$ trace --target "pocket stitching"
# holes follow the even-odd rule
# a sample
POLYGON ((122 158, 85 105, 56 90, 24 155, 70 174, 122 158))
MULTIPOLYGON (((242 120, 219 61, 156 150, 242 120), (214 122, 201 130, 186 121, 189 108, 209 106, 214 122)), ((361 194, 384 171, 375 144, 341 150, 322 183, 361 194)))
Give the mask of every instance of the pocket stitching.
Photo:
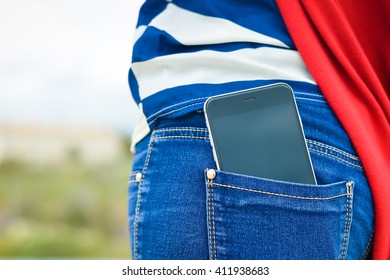
POLYGON ((205 183, 208 185, 208 214, 209 234, 209 249, 210 259, 213 260, 217 260, 216 244, 216 240, 215 219, 215 210, 214 203, 215 205, 214 196, 214 192, 212 180, 205 183))
MULTIPOLYGON (((138 172, 134 171, 130 173, 128 184, 128 188, 129 196, 132 189, 136 190, 137 196, 135 203, 135 205, 133 204, 130 204, 130 200, 128 206, 129 216, 130 214, 130 206, 132 206, 134 205, 134 208, 132 208, 132 212, 134 209, 134 215, 132 223, 130 223, 130 218, 129 221, 129 225, 128 223, 129 229, 129 236, 131 236, 132 230, 134 234, 134 232, 136 211, 138 200, 138 195, 139 185, 140 181, 136 180, 136 176, 138 172)), ((134 242, 133 238, 130 238, 131 243, 134 242)), ((133 253, 132 259, 133 258, 135 258, 135 254, 133 253)), ((132 252, 134 252, 134 249, 133 247, 132 252)))
POLYGON ((328 103, 326 101, 313 99, 312 98, 298 97, 297 95, 296 100, 305 100, 319 103, 324 104, 328 106, 328 103))
POLYGON ((218 259, 217 258, 217 254, 216 237, 215 220, 215 207, 214 192, 214 188, 212 188, 212 214, 213 232, 213 236, 214 254, 214 260, 218 259))
POLYGON ((138 187, 137 202, 137 206, 135 214, 134 223, 134 259, 139 259, 138 255, 139 237, 139 219, 141 204, 142 192, 142 188, 146 172, 148 168, 152 151, 153 144, 154 140, 155 140, 154 135, 155 132, 153 130, 151 137, 148 149, 146 161, 145 165, 142 171, 142 176, 138 187))
POLYGON ((208 132, 207 128, 203 129, 204 128, 195 128, 187 127, 184 127, 180 128, 169 128, 157 129, 156 132, 165 132, 178 131, 182 131, 199 132, 208 132))
POLYGON ((351 224, 352 224, 352 211, 353 203, 352 205, 353 195, 353 182, 347 182, 346 183, 346 193, 335 196, 325 198, 307 197, 294 196, 263 191, 255 190, 233 186, 224 184, 216 183, 212 180, 206 181, 208 188, 208 201, 209 207, 208 211, 209 215, 209 231, 210 253, 214 254, 209 257, 215 260, 217 259, 216 250, 216 232, 215 228, 214 205, 215 204, 214 197, 214 190, 213 185, 252 192, 279 196, 292 198, 296 198, 308 200, 328 200, 339 197, 346 196, 346 210, 344 227, 343 240, 341 252, 339 259, 342 260, 346 259, 347 252, 348 248, 351 224), (212 209, 210 213, 210 201, 211 200, 212 209), (211 239, 213 236, 213 244, 211 239), (210 217, 211 219, 211 226, 210 223, 210 217), (352 183, 352 185, 348 184, 352 183))
MULTIPOLYGON (((158 118, 163 117, 165 116, 181 110, 191 107, 196 106, 202 104, 204 104, 204 102, 199 102, 197 103, 191 104, 183 107, 177 108, 179 109, 172 110, 163 114, 160 115, 156 117, 151 121, 148 123, 151 124, 157 120, 158 118)), ((149 116, 148 121, 150 118, 149 116)))
POLYGON ((301 91, 294 91, 294 94, 298 94, 311 96, 319 98, 321 98, 322 101, 325 101, 323 95, 319 94, 310 93, 301 91))
POLYGON ((347 196, 346 207, 346 221, 344 227, 344 232, 342 248, 341 254, 339 259, 343 261, 346 257, 348 248, 351 224, 352 222, 352 204, 353 194, 352 185, 348 190, 347 196))
POLYGON ((328 200, 335 199, 340 197, 347 196, 349 195, 348 190, 348 188, 346 193, 341 194, 328 197, 308 197, 291 195, 278 193, 270 192, 266 191, 256 190, 240 187, 212 182, 208 184, 215 184, 215 185, 227 188, 235 189, 240 190, 269 195, 284 197, 297 199, 308 200, 328 200))
POLYGON ((176 106, 185 104, 191 102, 200 100, 207 99, 207 97, 200 97, 202 98, 197 98, 185 101, 178 103, 165 107, 159 111, 155 113, 148 117, 148 120, 153 117, 160 114, 161 113, 165 110, 169 109, 176 106))
POLYGON ((343 155, 353 160, 360 161, 358 157, 348 153, 342 150, 338 149, 334 147, 320 142, 308 139, 305 140, 310 144, 324 148, 335 152, 343 155))
POLYGON ((329 153, 322 151, 314 149, 315 148, 308 147, 308 150, 322 154, 328 156, 332 157, 345 163, 354 167, 361 169, 363 169, 362 166, 357 165, 349 162, 341 158, 329 153))
POLYGON ((209 138, 208 137, 194 136, 158 136, 154 138, 157 139, 173 139, 171 138, 175 139, 180 138, 190 139, 194 139, 209 140, 209 138))

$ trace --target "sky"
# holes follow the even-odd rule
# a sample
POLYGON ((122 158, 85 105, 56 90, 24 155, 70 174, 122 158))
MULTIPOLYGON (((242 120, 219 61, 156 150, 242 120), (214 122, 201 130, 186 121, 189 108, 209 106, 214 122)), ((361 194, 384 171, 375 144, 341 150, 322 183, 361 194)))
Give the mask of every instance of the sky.
POLYGON ((137 15, 142 0, 79 0, 75 1, 57 0, 1 0, 0 5, 0 122, 15 123, 34 123, 49 125, 91 126, 107 128, 127 133, 131 132, 138 116, 138 110, 131 97, 127 79, 137 15))

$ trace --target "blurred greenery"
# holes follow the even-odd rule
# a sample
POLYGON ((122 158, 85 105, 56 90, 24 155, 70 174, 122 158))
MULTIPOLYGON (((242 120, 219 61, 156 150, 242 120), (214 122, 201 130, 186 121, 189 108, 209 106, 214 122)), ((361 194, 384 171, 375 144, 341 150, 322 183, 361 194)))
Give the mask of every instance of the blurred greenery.
POLYGON ((62 165, 44 166, 30 166, 15 162, 5 162, 0 165, 0 258, 5 259, 130 259, 127 219, 127 184, 130 167, 130 156, 118 159, 117 163, 97 166, 86 166, 75 159, 62 165))

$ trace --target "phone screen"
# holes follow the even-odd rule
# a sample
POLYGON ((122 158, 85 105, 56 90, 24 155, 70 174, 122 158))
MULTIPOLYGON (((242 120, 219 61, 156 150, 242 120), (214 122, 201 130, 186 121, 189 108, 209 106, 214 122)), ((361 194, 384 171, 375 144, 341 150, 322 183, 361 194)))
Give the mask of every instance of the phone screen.
POLYGON ((290 182, 316 184, 315 179, 301 124, 294 97, 291 88, 283 83, 236 93, 213 97, 206 103, 205 110, 217 164, 220 170, 242 174, 290 182))

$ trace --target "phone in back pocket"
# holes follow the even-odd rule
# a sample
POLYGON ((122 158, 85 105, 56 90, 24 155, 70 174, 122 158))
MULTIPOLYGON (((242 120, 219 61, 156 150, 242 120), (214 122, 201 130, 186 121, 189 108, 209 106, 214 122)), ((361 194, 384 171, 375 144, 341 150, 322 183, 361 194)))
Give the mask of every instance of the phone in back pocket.
POLYGON ((294 95, 292 89, 285 82, 220 95, 209 98, 204 105, 204 109, 215 160, 219 170, 247 175, 283 181, 310 184, 316 184, 315 177, 294 95))

